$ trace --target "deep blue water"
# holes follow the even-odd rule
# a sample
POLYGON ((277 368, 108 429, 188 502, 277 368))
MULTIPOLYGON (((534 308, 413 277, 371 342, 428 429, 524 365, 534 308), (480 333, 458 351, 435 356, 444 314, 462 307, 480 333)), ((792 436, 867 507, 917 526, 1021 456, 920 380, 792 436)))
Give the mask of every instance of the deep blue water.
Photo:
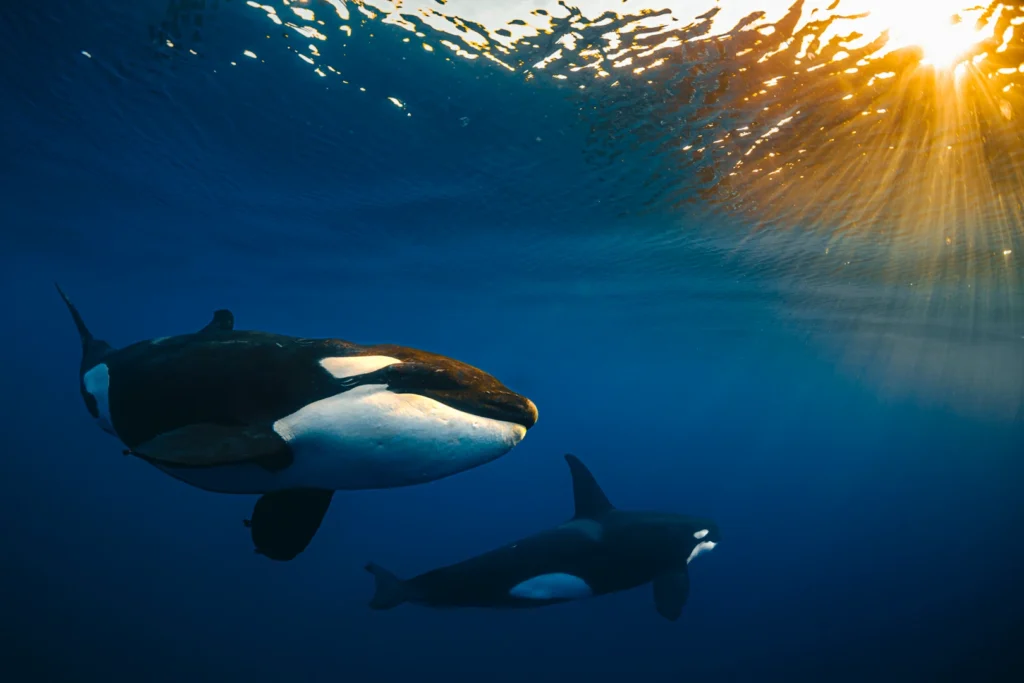
MULTIPOLYGON (((4 681, 394 681, 443 676, 449 681, 595 680, 692 681, 1010 681, 1022 675, 1024 374, 1019 267, 1003 260, 954 259, 921 306, 907 284, 923 271, 904 242, 880 244, 825 224, 754 238, 741 216, 659 202, 647 176, 655 162, 638 142, 613 177, 592 162, 594 129, 567 88, 476 61, 443 60, 404 40, 404 29, 367 22, 357 27, 335 62, 352 82, 327 86, 256 13, 226 1, 204 26, 196 59, 154 46, 149 29, 164 17, 164 1, 83 3, 58 1, 0 8, 3 233, 0 244, 5 453, 0 462, 0 658, 4 681), (240 328, 408 345, 447 354, 488 370, 539 405, 540 421, 520 446, 494 463, 430 484, 397 490, 339 493, 313 544, 293 562, 276 563, 255 555, 243 523, 256 497, 209 494, 192 488, 131 457, 92 423, 77 392, 78 339, 51 284, 58 279, 98 334, 116 345, 197 329, 217 307, 233 309, 240 328), (367 609, 374 585, 362 566, 371 559, 407 577, 562 522, 573 511, 565 452, 582 457, 616 505, 712 516, 722 528, 723 542, 691 565, 692 593, 683 618, 673 625, 657 617, 648 588, 557 607, 513 612, 367 609), (817 257, 827 243, 857 251, 859 269, 849 275, 817 257)), ((1006 237, 1018 246, 1019 224, 1006 237)))

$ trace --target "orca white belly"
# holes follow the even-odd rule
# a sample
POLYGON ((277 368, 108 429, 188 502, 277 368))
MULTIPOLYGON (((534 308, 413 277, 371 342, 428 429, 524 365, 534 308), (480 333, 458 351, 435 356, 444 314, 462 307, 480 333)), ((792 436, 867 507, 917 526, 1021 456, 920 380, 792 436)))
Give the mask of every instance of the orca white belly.
POLYGON ((508 452, 524 438, 527 428, 517 424, 471 415, 421 395, 391 393, 384 385, 365 385, 311 404, 273 424, 276 432, 289 444, 295 462, 276 473, 254 464, 247 464, 201 468, 158 467, 170 475, 199 488, 222 493, 260 493, 297 488, 318 488, 332 490, 356 490, 394 488, 437 480, 492 461, 508 452))

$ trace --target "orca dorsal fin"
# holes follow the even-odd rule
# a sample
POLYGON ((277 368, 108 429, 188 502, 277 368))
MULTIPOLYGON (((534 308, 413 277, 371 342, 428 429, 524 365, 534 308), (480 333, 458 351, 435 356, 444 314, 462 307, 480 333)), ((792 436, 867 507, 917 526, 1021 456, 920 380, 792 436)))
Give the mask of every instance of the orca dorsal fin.
POLYGON ((216 332, 220 331, 225 332, 231 332, 234 328, 234 315, 230 310, 224 309, 220 309, 214 312, 212 320, 199 332, 201 333, 216 332))
POLYGON ((80 337, 82 348, 82 369, 90 367, 100 362, 104 356, 113 349, 107 342, 95 338, 89 330, 79 312, 59 284, 55 282, 54 284, 72 317, 80 337))
POLYGON ((602 516, 614 508, 590 471, 577 457, 571 454, 565 454, 565 459, 569 466, 572 478, 575 508, 574 519, 595 519, 602 516))

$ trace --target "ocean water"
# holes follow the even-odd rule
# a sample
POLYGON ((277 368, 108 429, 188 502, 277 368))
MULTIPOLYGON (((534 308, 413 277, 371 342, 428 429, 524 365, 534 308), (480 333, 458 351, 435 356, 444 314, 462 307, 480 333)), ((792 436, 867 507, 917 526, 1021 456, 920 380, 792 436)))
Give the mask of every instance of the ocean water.
POLYGON ((4 457, 0 458, 0 681, 408 681, 443 675, 447 681, 1016 681, 1022 676, 1024 484, 1024 239, 1024 9, 1018 3, 776 2, 448 1, 53 0, 0 7, 0 177, 4 457), (239 328, 410 345, 449 355, 485 369, 538 404, 541 419, 520 446, 493 463, 427 485, 339 494, 309 549, 288 563, 256 556, 243 523, 256 497, 205 493, 128 456, 90 420, 77 389, 78 340, 53 285, 66 288, 97 335, 116 345, 199 329, 216 308, 231 308, 239 328), (372 559, 406 578, 562 522, 573 513, 565 452, 580 456, 617 506, 711 516, 724 540, 691 564, 692 591, 682 619, 671 624, 656 615, 649 588, 532 611, 369 609, 372 559))

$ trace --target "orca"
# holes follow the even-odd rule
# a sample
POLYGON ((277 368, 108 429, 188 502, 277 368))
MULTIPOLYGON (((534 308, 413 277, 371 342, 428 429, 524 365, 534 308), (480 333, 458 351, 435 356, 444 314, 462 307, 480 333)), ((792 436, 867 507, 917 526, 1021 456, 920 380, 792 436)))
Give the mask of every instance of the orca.
POLYGON ((388 610, 407 602, 435 608, 468 607, 504 609, 540 607, 609 594, 652 583, 656 613, 673 622, 680 617, 690 589, 688 565, 697 556, 716 547, 721 537, 717 524, 709 519, 660 512, 622 511, 612 505, 589 470, 572 454, 564 456, 570 468, 575 501, 575 515, 563 524, 461 562, 432 570, 405 581, 372 561, 364 568, 374 576, 376 591, 369 605, 374 610, 388 610))
POLYGON ((441 355, 393 344, 362 345, 339 339, 316 339, 234 329, 234 315, 226 308, 215 312, 211 321, 196 332, 142 341, 118 349, 94 337, 60 285, 56 286, 79 332, 82 350, 78 386, 88 411, 103 430, 119 439, 130 454, 193 486, 216 493, 261 494, 248 525, 257 551, 273 559, 290 560, 305 549, 318 529, 335 491, 395 488, 433 481, 491 462, 516 446, 538 419, 536 405, 480 369, 441 355))

